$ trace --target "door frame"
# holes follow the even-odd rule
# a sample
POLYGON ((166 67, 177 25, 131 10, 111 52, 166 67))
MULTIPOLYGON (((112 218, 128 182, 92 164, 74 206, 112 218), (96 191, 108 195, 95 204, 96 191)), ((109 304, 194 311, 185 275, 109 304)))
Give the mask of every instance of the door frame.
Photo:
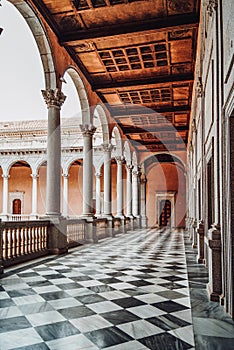
POLYGON ((171 228, 174 228, 175 226, 175 199, 176 191, 157 191, 155 194, 155 208, 156 226, 159 227, 160 221, 160 202, 163 200, 169 200, 171 203, 171 228))

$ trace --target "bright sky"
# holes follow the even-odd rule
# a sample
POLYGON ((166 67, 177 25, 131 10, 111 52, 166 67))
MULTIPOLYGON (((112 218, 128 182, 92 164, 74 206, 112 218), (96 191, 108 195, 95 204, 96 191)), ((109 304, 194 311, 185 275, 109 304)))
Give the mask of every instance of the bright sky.
MULTIPOLYGON (((22 16, 14 6, 6 0, 2 0, 0 10, 0 27, 4 29, 0 37, 0 121, 28 120, 43 119, 47 119, 47 108, 41 93, 41 90, 45 88, 43 69, 36 43, 32 34, 26 22, 22 16)), ((69 76, 65 74, 65 79, 68 84, 63 84, 63 91, 67 97, 62 109, 61 116, 73 117, 79 110, 79 105, 77 102, 77 94, 74 86, 69 76)))

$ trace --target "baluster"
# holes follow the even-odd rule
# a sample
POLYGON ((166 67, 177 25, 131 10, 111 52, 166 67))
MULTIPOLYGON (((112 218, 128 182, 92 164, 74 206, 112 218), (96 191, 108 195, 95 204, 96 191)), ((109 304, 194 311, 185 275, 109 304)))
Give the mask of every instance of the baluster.
POLYGON ((21 256, 22 254, 22 248, 21 244, 22 244, 21 234, 23 230, 23 228, 21 227, 19 227, 17 232, 18 234, 18 253, 17 251, 18 256, 21 256))
POLYGON ((29 244, 30 249, 30 253, 34 252, 33 251, 33 227, 31 227, 29 228, 30 240, 30 246, 29 244))
POLYGON ((24 253, 29 254, 29 250, 30 252, 29 247, 30 240, 29 233, 29 227, 26 227, 26 232, 24 233, 26 233, 25 237, 26 243, 25 241, 26 252, 24 253))
POLYGON ((25 237, 26 233, 26 229, 27 228, 23 227, 21 232, 22 236, 22 255, 25 255, 26 253, 26 246, 25 248, 26 244, 26 240, 25 237))
POLYGON ((13 229, 11 228, 10 227, 8 232, 9 252, 9 258, 12 258, 13 254, 13 235, 12 237, 13 233, 13 229))
POLYGON ((8 258, 8 228, 5 228, 3 231, 3 256, 4 260, 7 260, 8 258))
POLYGON ((12 231, 14 232, 12 232, 13 244, 13 257, 16 257, 17 255, 17 227, 14 227, 12 231))

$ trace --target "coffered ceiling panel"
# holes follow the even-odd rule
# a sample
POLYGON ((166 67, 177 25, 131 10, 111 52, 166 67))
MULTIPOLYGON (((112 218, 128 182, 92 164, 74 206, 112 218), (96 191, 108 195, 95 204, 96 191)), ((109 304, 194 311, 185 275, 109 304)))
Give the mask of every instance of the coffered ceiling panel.
POLYGON ((188 132, 196 50, 196 46, 200 7, 200 0, 49 0, 30 0, 38 9, 57 36, 61 45, 65 47, 87 78, 93 89, 107 106, 112 116, 122 129, 127 138, 132 141, 139 151, 152 151, 161 150, 166 147, 181 149, 186 145, 188 132))

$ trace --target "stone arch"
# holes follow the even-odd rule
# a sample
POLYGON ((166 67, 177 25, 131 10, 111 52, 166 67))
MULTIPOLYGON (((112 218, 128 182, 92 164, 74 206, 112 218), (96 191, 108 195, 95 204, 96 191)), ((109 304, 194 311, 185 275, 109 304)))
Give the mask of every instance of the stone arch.
POLYGON ((88 96, 84 83, 82 79, 77 71, 75 67, 70 66, 65 70, 64 74, 67 72, 73 81, 79 98, 80 102, 82 117, 82 123, 83 125, 87 124, 91 124, 91 119, 89 103, 88 96))
POLYGON ((40 160, 36 165, 34 170, 36 175, 37 173, 38 175, 39 170, 41 166, 47 163, 47 158, 45 157, 41 158, 40 160))
MULTIPOLYGON (((186 165, 182 159, 177 155, 173 153, 169 152, 154 152, 156 153, 152 153, 141 162, 141 166, 146 170, 147 161, 151 160, 150 159, 150 158, 155 157, 162 155, 165 155, 172 158, 170 159, 175 162, 175 161, 181 166, 185 173, 186 169, 186 165)), ((169 158, 168 159, 169 161, 169 158)))
POLYGON ((136 152, 134 151, 132 155, 132 165, 135 167, 139 166, 138 165, 138 160, 136 152))
POLYGON ((132 160, 130 146, 128 141, 125 141, 124 145, 123 152, 126 162, 126 164, 131 164, 132 160))
MULTIPOLYGON (((110 134, 109 129, 109 125, 106 113, 102 105, 98 104, 97 104, 94 110, 93 115, 94 120, 93 121, 94 126, 98 126, 94 124, 97 124, 96 119, 98 118, 101 124, 102 133, 102 137, 103 137, 102 143, 109 143, 110 139, 109 134, 110 134)), ((95 133, 94 136, 95 138, 95 133)))
POLYGON ((122 156, 123 154, 123 148, 121 134, 119 129, 118 126, 115 126, 113 129, 112 134, 112 138, 113 136, 115 140, 116 152, 115 151, 116 156, 122 156))
POLYGON ((13 4, 24 18, 28 25, 34 37, 38 47, 39 53, 41 58, 44 71, 45 83, 45 89, 54 89, 57 87, 55 67, 53 54, 51 46, 45 28, 29 3, 23 0, 7 0, 13 4))
POLYGON ((23 162, 27 164, 27 166, 28 164, 32 172, 32 165, 29 163, 31 162, 29 162, 22 157, 18 158, 13 158, 8 164, 6 169, 8 174, 9 174, 11 169, 14 165, 15 164, 19 162, 23 162))

